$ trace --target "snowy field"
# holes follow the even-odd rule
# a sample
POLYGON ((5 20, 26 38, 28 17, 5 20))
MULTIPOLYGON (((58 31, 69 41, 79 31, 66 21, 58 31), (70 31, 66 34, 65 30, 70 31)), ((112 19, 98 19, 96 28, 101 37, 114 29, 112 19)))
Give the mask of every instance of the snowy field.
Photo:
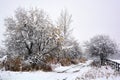
POLYGON ((108 66, 104 66, 100 68, 92 67, 89 65, 91 62, 92 61, 88 61, 85 63, 80 63, 76 65, 67 66, 65 67, 58 65, 52 65, 53 67, 53 71, 51 72, 36 71, 30 72, 20 72, 4 71, 0 71, 0 80, 120 80, 120 78, 118 74, 119 73, 115 73, 114 70, 113 70, 108 66))

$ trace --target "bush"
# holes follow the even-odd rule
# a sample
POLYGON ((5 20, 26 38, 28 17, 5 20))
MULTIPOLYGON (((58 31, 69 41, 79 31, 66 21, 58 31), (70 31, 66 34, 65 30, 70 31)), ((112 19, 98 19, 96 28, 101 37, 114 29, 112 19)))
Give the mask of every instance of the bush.
POLYGON ((18 71, 20 71, 21 60, 20 57, 17 57, 13 59, 12 58, 7 60, 5 64, 5 70, 18 71))
POLYGON ((40 65, 41 70, 46 71, 52 71, 52 67, 49 65, 45 64, 41 66, 40 65))
POLYGON ((94 60, 91 64, 91 66, 96 67, 100 67, 100 63, 101 65, 100 60, 94 60))

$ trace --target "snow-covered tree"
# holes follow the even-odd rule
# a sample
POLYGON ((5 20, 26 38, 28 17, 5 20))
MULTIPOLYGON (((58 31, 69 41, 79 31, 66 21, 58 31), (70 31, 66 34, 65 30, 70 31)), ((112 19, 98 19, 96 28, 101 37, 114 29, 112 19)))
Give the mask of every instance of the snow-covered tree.
POLYGON ((58 19, 57 24, 58 27, 61 31, 61 33, 63 37, 63 47, 66 43, 67 42, 68 42, 69 37, 70 39, 70 34, 72 30, 70 27, 72 20, 72 15, 67 12, 67 10, 63 10, 60 15, 58 19))
POLYGON ((60 36, 57 32, 60 30, 54 26, 48 16, 43 10, 35 9, 27 10, 20 8, 18 9, 17 9, 14 17, 10 17, 6 19, 5 20, 5 25, 7 30, 6 31, 6 39, 5 44, 7 48, 8 53, 11 54, 13 55, 11 56, 18 55, 22 55, 28 58, 30 56, 37 56, 37 58, 39 58, 45 54, 49 53, 52 50, 57 47, 59 42, 60 36))
POLYGON ((6 50, 4 48, 0 47, 0 58, 1 58, 6 55, 6 50))
POLYGON ((63 58, 68 58, 69 57, 71 59, 78 57, 80 57, 81 53, 81 49, 80 49, 79 45, 76 40, 75 41, 73 37, 70 36, 72 35, 70 35, 72 31, 71 26, 72 19, 72 15, 67 12, 67 10, 63 10, 60 15, 57 22, 57 25, 61 32, 62 38, 63 36, 62 49, 62 54, 63 58))
POLYGON ((65 57, 67 58, 68 57, 71 59, 78 59, 82 56, 82 52, 78 42, 76 41, 72 41, 74 42, 70 41, 72 42, 71 45, 72 46, 65 47, 63 48, 65 57))
POLYGON ((20 57, 21 60, 23 60, 23 64, 25 60, 33 65, 41 65, 42 63, 46 64, 51 58, 57 58, 58 63, 61 59, 69 57, 72 59, 79 57, 81 53, 78 43, 73 39, 69 39, 71 38, 69 33, 70 33, 71 14, 70 16, 67 12, 67 11, 61 13, 61 15, 58 20, 57 26, 54 25, 51 20, 48 16, 43 10, 35 9, 25 10, 27 9, 18 8, 15 12, 15 16, 6 18, 5 21, 6 31, 5 35, 6 37, 5 44, 7 52, 10 57, 20 57), (71 45, 71 49, 66 47, 70 47, 71 45), (66 57, 65 56, 66 54, 66 57))
POLYGON ((96 35, 98 36, 94 36, 90 41, 86 43, 87 51, 90 55, 95 56, 100 56, 100 54, 103 54, 104 57, 106 57, 111 54, 114 54, 118 52, 118 50, 117 46, 115 42, 108 37, 110 36, 102 35, 96 35))

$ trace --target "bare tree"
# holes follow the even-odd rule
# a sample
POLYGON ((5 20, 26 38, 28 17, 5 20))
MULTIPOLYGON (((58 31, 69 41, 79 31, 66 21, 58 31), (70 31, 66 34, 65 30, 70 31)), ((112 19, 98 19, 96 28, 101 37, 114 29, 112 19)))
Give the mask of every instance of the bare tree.
POLYGON ((57 25, 61 32, 62 37, 63 36, 62 48, 61 52, 62 50, 61 54, 62 52, 62 57, 64 58, 68 58, 69 56, 70 59, 74 59, 79 57, 80 59, 81 54, 81 50, 79 45, 78 44, 76 40, 73 39, 75 38, 72 38, 70 34, 71 34, 72 30, 70 24, 71 26, 72 19, 72 15, 67 12, 67 10, 63 10, 60 15, 57 22, 57 25))
POLYGON ((71 15, 66 11, 68 10, 63 10, 65 11, 62 11, 59 18, 58 19, 57 25, 60 29, 64 40, 64 43, 66 43, 66 41, 70 36, 71 28, 70 30, 70 25, 72 21, 72 15, 71 15))

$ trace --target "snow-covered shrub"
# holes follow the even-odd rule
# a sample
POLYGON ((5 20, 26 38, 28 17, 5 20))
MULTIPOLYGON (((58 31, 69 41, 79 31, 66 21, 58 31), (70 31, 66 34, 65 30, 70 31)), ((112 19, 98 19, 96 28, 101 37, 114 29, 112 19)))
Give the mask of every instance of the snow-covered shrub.
POLYGON ((62 59, 65 59, 60 62, 64 62, 62 64, 68 63, 67 64, 76 64, 79 63, 79 60, 82 57, 82 52, 78 42, 76 40, 70 39, 68 40, 68 42, 66 43, 66 45, 63 46, 62 48, 62 55, 63 55, 62 59), (65 61, 64 61, 65 60, 65 61))
POLYGON ((23 71, 28 71, 32 70, 31 61, 29 60, 22 60, 21 63, 20 70, 23 71))
POLYGON ((79 59, 81 56, 81 50, 78 42, 76 40, 75 41, 73 37, 71 37, 71 34, 72 30, 70 26, 71 26, 72 19, 72 15, 67 12, 67 10, 63 10, 60 15, 57 22, 57 25, 61 32, 61 34, 63 38, 62 44, 60 45, 62 45, 62 49, 59 55, 60 60, 59 60, 62 65, 66 63, 66 65, 71 64, 71 62, 72 60, 72 63, 76 63, 75 59, 79 59))

